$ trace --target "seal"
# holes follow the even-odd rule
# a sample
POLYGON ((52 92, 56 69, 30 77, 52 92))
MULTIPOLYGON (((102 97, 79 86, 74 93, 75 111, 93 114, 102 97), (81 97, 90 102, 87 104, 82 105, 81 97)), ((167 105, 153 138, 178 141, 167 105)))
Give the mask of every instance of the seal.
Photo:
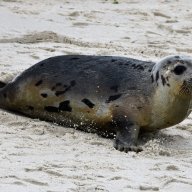
POLYGON ((169 56, 164 58, 157 62, 153 62, 143 61, 125 57, 103 56, 73 55, 66 55, 49 58, 38 63, 26 70, 9 83, 0 83, 0 107, 4 109, 18 112, 31 117, 53 122, 70 127, 72 127, 89 132, 97 133, 108 138, 115 135, 114 147, 121 151, 141 151, 141 147, 137 146, 138 134, 142 131, 154 131, 172 126, 182 121, 189 115, 191 107, 192 85, 192 58, 185 56, 169 56))

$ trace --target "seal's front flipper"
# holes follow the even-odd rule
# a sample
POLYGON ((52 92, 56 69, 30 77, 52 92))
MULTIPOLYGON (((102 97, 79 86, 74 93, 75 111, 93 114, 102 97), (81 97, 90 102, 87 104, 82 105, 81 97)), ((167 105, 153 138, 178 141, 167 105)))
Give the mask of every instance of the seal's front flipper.
POLYGON ((139 126, 134 123, 130 121, 124 120, 116 122, 117 129, 116 138, 114 142, 114 146, 117 150, 126 152, 131 151, 138 152, 142 151, 142 148, 136 146, 137 141, 140 128, 139 126))

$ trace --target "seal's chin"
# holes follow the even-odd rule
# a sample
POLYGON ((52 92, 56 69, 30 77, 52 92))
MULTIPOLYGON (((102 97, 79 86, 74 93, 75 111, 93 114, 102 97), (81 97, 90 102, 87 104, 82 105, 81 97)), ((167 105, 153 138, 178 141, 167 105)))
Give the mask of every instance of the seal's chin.
POLYGON ((179 93, 181 94, 179 95, 192 96, 192 79, 191 79, 187 81, 184 81, 181 87, 179 93))

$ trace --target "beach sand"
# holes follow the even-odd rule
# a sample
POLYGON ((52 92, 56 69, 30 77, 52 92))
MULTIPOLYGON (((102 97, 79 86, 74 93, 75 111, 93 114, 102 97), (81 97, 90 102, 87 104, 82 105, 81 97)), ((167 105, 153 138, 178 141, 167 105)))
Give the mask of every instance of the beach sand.
MULTIPOLYGON (((133 152, 123 153, 113 149, 112 140, 102 138, 94 134, 81 132, 71 128, 67 128, 36 119, 32 119, 1 110, 0 112, 0 192, 34 192, 38 191, 49 192, 91 192, 95 191, 110 192, 128 192, 147 191, 176 192, 192 192, 192 121, 190 117, 180 124, 153 134, 148 134, 140 139, 139 143, 144 146, 144 151, 137 154, 133 152)), ((191 38, 192 28, 192 12, 190 6, 191 0, 148 0, 144 1, 134 0, 118 0, 119 4, 114 4, 112 0, 18 0, 0 0, 0 79, 9 78, 10 75, 14 76, 41 60, 50 57, 58 55, 71 54, 116 55, 156 61, 164 56, 172 54, 192 55, 192 42, 191 38)))

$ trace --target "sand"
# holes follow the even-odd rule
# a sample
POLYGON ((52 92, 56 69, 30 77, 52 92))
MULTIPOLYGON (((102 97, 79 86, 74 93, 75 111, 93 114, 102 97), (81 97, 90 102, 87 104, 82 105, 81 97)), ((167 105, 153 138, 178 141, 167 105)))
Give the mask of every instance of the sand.
MULTIPOLYGON (((190 117, 178 125, 161 131, 155 134, 148 134, 140 139, 139 143, 144 146, 144 151, 138 154, 131 152, 127 154, 115 150, 112 146, 112 140, 102 138, 94 134, 86 133, 45 122, 36 119, 32 119, 0 110, 0 191, 7 192, 34 192, 38 191, 49 192, 79 192, 90 191, 115 192, 119 191, 124 192, 151 191, 174 192, 180 191, 187 192, 192 192, 192 121, 190 117)), ((118 0, 119 4, 114 4, 112 0, 27 0, 0 0, 0 78, 7 78, 14 76, 35 63, 48 57, 64 54, 79 54, 112 55, 130 56, 136 58, 155 61, 164 56, 171 54, 181 54, 192 55, 192 42, 191 38, 192 26, 191 0, 148 0, 144 1, 134 0, 118 0)))

